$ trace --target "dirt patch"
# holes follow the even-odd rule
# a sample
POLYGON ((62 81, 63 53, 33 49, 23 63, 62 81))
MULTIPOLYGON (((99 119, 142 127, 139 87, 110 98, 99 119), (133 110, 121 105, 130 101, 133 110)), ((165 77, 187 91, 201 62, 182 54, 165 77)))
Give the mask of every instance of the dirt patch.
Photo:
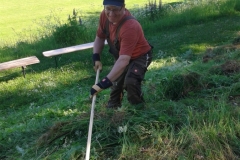
POLYGON ((115 112, 111 119, 111 124, 114 124, 112 125, 117 126, 121 124, 125 119, 126 113, 124 112, 115 112))
MULTIPOLYGON (((224 45, 212 48, 210 48, 206 49, 206 50, 202 58, 202 62, 205 63, 209 61, 209 60, 216 59, 220 59, 224 58, 222 56, 227 53, 237 50, 240 50, 240 42, 239 43, 237 39, 235 43, 234 41, 234 44, 224 45)), ((240 37, 239 40, 240 41, 240 37)))
POLYGON ((226 75, 228 76, 239 72, 240 70, 240 61, 234 60, 229 60, 227 61, 223 64, 222 65, 214 66, 209 70, 210 73, 220 75, 226 75))
POLYGON ((226 50, 236 50, 240 49, 240 43, 237 43, 228 45, 219 46, 218 48, 226 50))
POLYGON ((233 45, 237 45, 240 44, 240 37, 238 37, 234 39, 232 43, 233 45))
POLYGON ((111 112, 111 110, 108 112, 103 112, 95 113, 95 120, 101 120, 105 119, 108 123, 109 121, 111 125, 117 126, 121 124, 125 119, 126 115, 126 112, 114 111, 113 109, 111 112))
POLYGON ((228 74, 236 73, 240 71, 240 61, 233 60, 229 60, 231 61, 228 61, 221 65, 221 69, 223 74, 230 75, 228 74))

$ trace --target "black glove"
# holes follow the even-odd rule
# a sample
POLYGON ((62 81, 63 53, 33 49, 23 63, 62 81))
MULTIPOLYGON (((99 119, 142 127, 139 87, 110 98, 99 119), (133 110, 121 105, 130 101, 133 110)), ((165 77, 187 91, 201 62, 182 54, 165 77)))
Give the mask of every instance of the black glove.
POLYGON ((94 97, 92 96, 98 93, 104 89, 111 87, 113 85, 111 81, 106 77, 103 79, 98 83, 92 86, 91 90, 90 91, 90 95, 91 93, 90 98, 94 97))
POLYGON ((92 55, 93 65, 94 66, 95 66, 95 62, 98 61, 100 61, 100 57, 99 53, 95 53, 92 55))

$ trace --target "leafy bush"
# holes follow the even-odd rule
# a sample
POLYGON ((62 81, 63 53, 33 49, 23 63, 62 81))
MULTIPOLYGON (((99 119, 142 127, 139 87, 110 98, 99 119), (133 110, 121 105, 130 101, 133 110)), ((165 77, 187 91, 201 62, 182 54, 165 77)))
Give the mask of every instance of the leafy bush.
POLYGON ((235 8, 233 8, 237 11, 240 11, 240 1, 236 1, 235 8))
POLYGON ((71 45, 75 45, 77 44, 86 42, 87 32, 86 32, 87 30, 85 26, 83 25, 80 17, 77 17, 77 13, 74 9, 73 11, 73 15, 71 17, 69 14, 68 22, 63 25, 58 26, 55 28, 55 32, 53 34, 54 38, 56 41, 58 43, 65 46, 71 45))
POLYGON ((221 3, 219 6, 219 10, 221 15, 231 15, 235 13, 235 7, 236 1, 234 0, 229 0, 231 1, 226 1, 221 3))

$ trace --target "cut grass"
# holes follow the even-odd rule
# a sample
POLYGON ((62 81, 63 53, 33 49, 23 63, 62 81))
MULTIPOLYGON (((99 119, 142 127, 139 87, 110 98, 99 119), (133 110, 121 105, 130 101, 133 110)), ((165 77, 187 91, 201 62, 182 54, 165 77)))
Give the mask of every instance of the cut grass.
MULTIPOLYGON (((106 110, 105 105, 109 97, 109 90, 104 90, 97 97, 92 138, 91 159, 98 159, 217 159, 239 159, 240 155, 240 122, 239 97, 240 89, 238 65, 233 65, 230 69, 228 64, 239 64, 240 50, 235 46, 229 48, 234 38, 239 37, 239 12, 232 15, 228 15, 199 23, 191 23, 173 28, 158 31, 155 27, 152 33, 147 30, 148 25, 144 24, 143 28, 150 43, 154 45, 154 61, 150 66, 143 83, 143 88, 145 95, 146 105, 144 109, 138 110, 124 99, 122 107, 118 111, 106 110), (175 88, 175 94, 181 95, 177 101, 166 96, 166 89, 175 88), (192 78, 196 78, 187 85, 181 85, 192 78), (237 63, 228 63, 233 61, 237 63)), ((55 69, 54 59, 42 57, 42 51, 59 46, 46 38, 38 41, 20 42, 14 46, 7 46, 0 50, 1 61, 29 54, 37 55, 42 63, 28 68, 26 79, 16 74, 7 76, 11 73, 19 73, 18 69, 0 73, 0 159, 84 159, 91 102, 88 98, 90 89, 95 79, 95 74, 92 69, 91 50, 64 55, 59 59, 60 67, 55 69)), ((106 49, 102 57, 104 65, 103 71, 100 75, 100 80, 110 71, 112 64, 106 49)))

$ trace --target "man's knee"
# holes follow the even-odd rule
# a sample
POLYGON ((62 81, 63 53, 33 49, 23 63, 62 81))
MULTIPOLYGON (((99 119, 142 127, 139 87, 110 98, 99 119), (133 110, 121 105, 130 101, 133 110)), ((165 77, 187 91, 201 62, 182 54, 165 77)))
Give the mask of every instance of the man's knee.
POLYGON ((127 97, 128 101, 132 104, 138 104, 144 102, 143 98, 143 94, 141 90, 141 86, 140 84, 136 85, 132 84, 127 84, 125 87, 125 88, 127 92, 127 97))

